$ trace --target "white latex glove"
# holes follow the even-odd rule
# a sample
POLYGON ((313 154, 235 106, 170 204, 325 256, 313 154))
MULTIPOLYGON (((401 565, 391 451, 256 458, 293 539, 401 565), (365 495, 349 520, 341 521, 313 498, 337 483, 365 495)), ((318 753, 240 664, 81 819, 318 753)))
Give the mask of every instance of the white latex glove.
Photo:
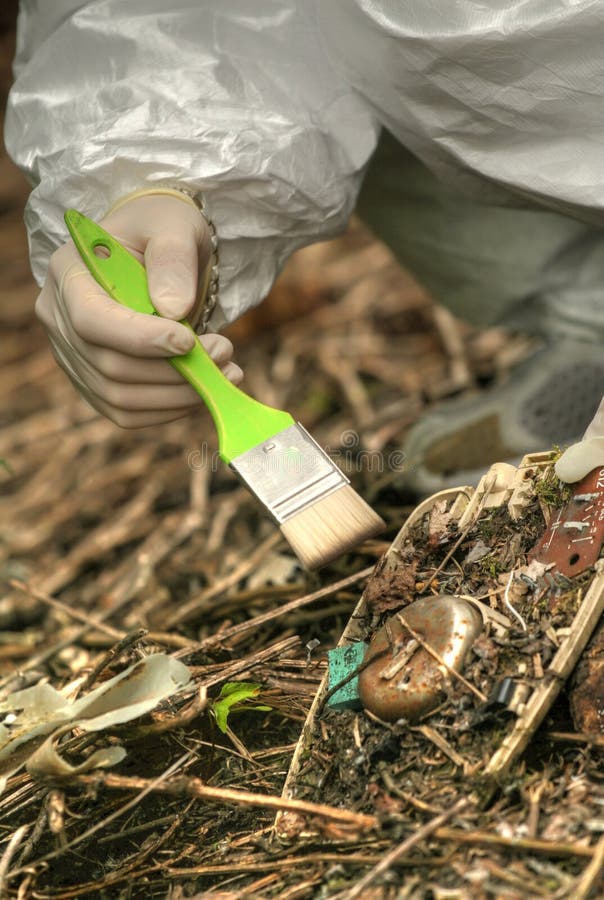
MULTIPOLYGON (((118 203, 100 223, 146 266, 150 295, 154 305, 163 318, 131 311, 111 299, 90 274, 71 241, 52 255, 46 281, 36 303, 36 313, 47 329, 55 357, 72 381, 92 406, 122 427, 131 428, 163 423, 182 417, 201 404, 201 398, 165 358, 186 353, 194 346, 195 336, 176 320, 187 317, 193 325, 204 293, 198 282, 204 280, 210 253, 210 237, 207 225, 193 201, 175 191, 142 192, 118 203)), ((231 360, 233 348, 228 338, 213 334, 197 338, 230 380, 239 384, 244 374, 231 360)))
POLYGON ((555 465, 556 474, 561 480, 572 483, 579 481, 598 466, 604 466, 604 397, 592 421, 588 427, 582 440, 570 446, 562 455, 555 465))

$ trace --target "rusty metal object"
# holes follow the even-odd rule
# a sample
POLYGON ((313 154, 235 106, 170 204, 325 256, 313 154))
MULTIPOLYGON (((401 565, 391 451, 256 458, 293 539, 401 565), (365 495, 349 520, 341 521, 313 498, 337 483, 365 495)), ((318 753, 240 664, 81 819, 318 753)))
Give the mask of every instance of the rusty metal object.
MULTIPOLYGON (((366 658, 377 657, 359 674, 359 694, 364 707, 385 721, 395 721, 401 718, 414 722, 441 702, 445 686, 450 677, 446 667, 415 640, 395 613, 374 636, 367 651, 366 658)), ((404 608, 404 620, 438 655, 450 669, 461 671, 468 652, 482 628, 482 617, 472 605, 459 597, 443 595, 437 597, 423 598, 404 608)))
MULTIPOLYGON (((553 564, 552 572, 574 577, 595 564, 600 555, 604 541, 604 467, 597 467, 574 487, 572 498, 566 506, 560 510, 532 552, 531 557, 545 563, 553 564)), ((576 731, 586 733, 600 733, 604 731, 604 625, 600 625, 583 654, 575 671, 569 693, 569 702, 576 731)), ((551 605, 555 610, 556 594, 551 605)))
POLYGON ((553 570, 572 578, 594 565, 598 558, 604 542, 604 467, 598 467, 574 487, 573 495, 568 504, 559 511, 531 552, 528 559, 535 559, 545 564, 554 564, 553 570))

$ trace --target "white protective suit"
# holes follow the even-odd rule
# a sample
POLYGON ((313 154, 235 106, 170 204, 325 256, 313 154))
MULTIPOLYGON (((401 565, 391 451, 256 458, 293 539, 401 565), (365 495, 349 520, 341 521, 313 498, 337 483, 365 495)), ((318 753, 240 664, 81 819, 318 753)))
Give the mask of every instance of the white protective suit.
POLYGON ((221 305, 211 324, 214 329, 262 300, 279 268, 295 248, 341 231, 353 207, 364 171, 383 125, 448 186, 479 204, 486 195, 509 207, 539 207, 564 213, 564 240, 541 252, 543 265, 563 247, 587 287, 589 320, 603 322, 601 287, 604 270, 600 226, 604 225, 604 6, 600 0, 509 0, 406 3, 398 0, 83 0, 21 0, 15 75, 6 117, 6 148, 35 186, 25 211, 35 278, 42 283, 50 253, 67 238, 62 211, 71 205, 98 219, 117 198, 145 185, 180 185, 204 193, 221 242, 221 305))

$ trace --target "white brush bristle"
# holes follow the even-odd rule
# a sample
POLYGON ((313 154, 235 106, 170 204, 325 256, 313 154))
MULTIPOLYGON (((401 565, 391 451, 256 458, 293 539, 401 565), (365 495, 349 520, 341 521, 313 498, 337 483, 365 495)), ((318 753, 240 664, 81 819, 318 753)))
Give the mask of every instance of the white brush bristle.
POLYGON ((311 570, 321 567, 355 546, 382 531, 385 527, 385 523, 363 499, 349 485, 345 485, 293 516, 280 526, 284 536, 304 566, 311 570))

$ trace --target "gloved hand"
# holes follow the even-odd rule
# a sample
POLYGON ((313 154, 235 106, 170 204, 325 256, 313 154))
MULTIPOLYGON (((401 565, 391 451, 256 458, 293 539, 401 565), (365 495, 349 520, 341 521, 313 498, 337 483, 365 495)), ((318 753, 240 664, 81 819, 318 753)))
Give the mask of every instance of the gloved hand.
MULTIPOLYGON (((131 311, 111 299, 90 274, 71 241, 52 255, 46 281, 36 303, 36 313, 47 329, 55 357, 72 381, 92 406, 122 427, 131 428, 163 423, 182 417, 201 404, 201 398, 165 358, 186 353, 194 346, 195 336, 176 320, 187 317, 193 326, 203 300, 207 266, 211 254, 209 228, 191 198, 175 191, 143 192, 125 198, 113 207, 100 224, 146 266, 151 300, 162 318, 131 311)), ((239 384, 244 374, 231 360, 233 348, 227 337, 212 334, 198 338, 229 380, 239 384)))
POLYGON ((582 440, 570 446, 562 455, 555 465, 556 474, 562 480, 570 483, 579 481, 598 466, 604 466, 604 397, 593 419, 588 427, 582 440))

